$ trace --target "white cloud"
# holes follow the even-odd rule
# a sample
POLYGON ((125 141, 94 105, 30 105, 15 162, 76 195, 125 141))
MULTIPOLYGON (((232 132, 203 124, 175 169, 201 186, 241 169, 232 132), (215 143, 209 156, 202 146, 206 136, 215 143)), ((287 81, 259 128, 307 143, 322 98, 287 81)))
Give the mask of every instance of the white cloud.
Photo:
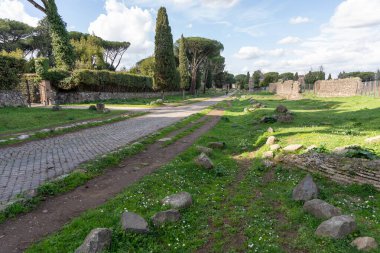
POLYGON ((309 23, 311 20, 307 17, 298 16, 296 17, 292 17, 289 21, 290 24, 296 24, 309 23))
POLYGON ((266 60, 260 60, 255 62, 254 63, 254 64, 256 68, 260 68, 265 67, 270 65, 270 61, 266 60))
POLYGON ((268 50, 263 50, 257 47, 251 46, 244 46, 246 47, 241 47, 238 52, 234 54, 234 57, 240 59, 245 60, 249 60, 267 56, 278 57, 282 56, 285 54, 285 50, 280 48, 276 49, 268 50))
POLYGON ((39 18, 30 16, 30 15, 26 13, 24 8, 24 4, 18 0, 0 0, 0 18, 5 18, 20 21, 35 27, 38 24, 39 18))
POLYGON ((123 41, 128 41, 132 44, 125 54, 123 64, 129 67, 133 66, 137 61, 152 54, 154 43, 150 40, 153 33, 154 19, 151 10, 146 9, 142 9, 138 7, 128 7, 124 2, 116 0, 106 0, 105 5, 106 13, 98 15, 97 19, 91 22, 88 29, 89 33, 94 33, 106 40, 123 41))
POLYGON ((238 0, 201 0, 201 5, 206 7, 213 8, 224 8, 224 9, 233 7, 234 6, 240 1, 238 0))
POLYGON ((295 44, 300 42, 302 40, 298 37, 288 36, 282 39, 277 42, 279 44, 295 44))
POLYGON ((243 60, 253 59, 261 57, 264 53, 264 52, 257 47, 253 47, 247 46, 245 47, 241 47, 237 53, 234 56, 239 59, 245 59, 243 60))

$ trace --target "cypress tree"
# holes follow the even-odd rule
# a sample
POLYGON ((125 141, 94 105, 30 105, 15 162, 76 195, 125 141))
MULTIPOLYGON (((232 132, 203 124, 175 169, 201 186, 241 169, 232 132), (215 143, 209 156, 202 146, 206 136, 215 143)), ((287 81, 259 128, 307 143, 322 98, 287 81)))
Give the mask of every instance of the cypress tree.
POLYGON ((249 84, 250 76, 250 72, 247 72, 246 81, 247 87, 249 84))
POLYGON ((299 76, 297 71, 294 76, 294 81, 298 81, 299 80, 299 76))
POLYGON ((68 70, 72 69, 75 63, 75 59, 74 50, 70 42, 68 33, 66 29, 66 25, 59 14, 57 8, 56 4, 54 0, 49 0, 48 4, 46 7, 46 11, 47 19, 49 24, 49 28, 50 36, 52 40, 52 50, 55 62, 56 67, 63 69, 68 70))
POLYGON ((181 88, 183 92, 183 97, 185 94, 185 90, 189 83, 189 77, 190 79, 189 72, 189 65, 186 53, 186 49, 185 40, 182 34, 180 41, 179 42, 179 63, 180 83, 180 88, 181 88))
POLYGON ((162 96, 163 98, 164 91, 177 86, 176 70, 176 66, 173 47, 173 39, 169 22, 165 7, 161 7, 158 12, 156 23, 155 48, 155 61, 156 63, 154 77, 154 89, 162 92, 162 96))

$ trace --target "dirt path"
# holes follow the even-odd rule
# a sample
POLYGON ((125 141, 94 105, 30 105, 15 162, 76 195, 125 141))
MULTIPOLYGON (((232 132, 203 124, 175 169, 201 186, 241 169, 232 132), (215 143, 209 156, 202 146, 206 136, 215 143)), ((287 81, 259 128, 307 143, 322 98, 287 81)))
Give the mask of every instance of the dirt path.
POLYGON ((223 112, 220 110, 213 110, 207 116, 208 118, 203 125, 192 133, 180 139, 171 145, 164 147, 158 142, 151 145, 144 151, 123 161, 121 166, 107 170, 104 174, 90 181, 85 185, 65 194, 48 199, 32 212, 23 215, 16 219, 10 220, 0 225, 0 253, 23 252, 29 245, 58 230, 72 219, 88 209, 98 207, 130 185, 137 181, 144 176, 154 171, 171 160, 192 145, 196 139, 216 125, 220 118, 223 112), (159 152, 160 156, 155 155, 159 152))

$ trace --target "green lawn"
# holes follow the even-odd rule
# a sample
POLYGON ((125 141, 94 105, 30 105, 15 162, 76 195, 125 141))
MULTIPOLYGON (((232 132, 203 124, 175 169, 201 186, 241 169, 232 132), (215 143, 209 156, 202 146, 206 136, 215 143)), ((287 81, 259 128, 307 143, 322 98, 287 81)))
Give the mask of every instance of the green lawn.
POLYGON ((67 124, 85 120, 106 118, 125 113, 125 111, 112 111, 109 113, 99 113, 95 111, 72 109, 65 109, 58 111, 52 111, 51 109, 41 108, 28 108, 24 107, 16 108, 7 107, 5 108, 0 108, 0 135, 6 135, 15 133, 35 130, 67 124))
MULTIPOLYGON (((165 105, 176 106, 187 104, 199 102, 216 96, 220 96, 225 94, 225 92, 220 90, 211 90, 203 94, 203 92, 199 92, 199 94, 195 96, 191 95, 186 95, 184 100, 182 95, 175 95, 165 96, 165 105)), ((113 99, 98 101, 104 103, 109 106, 118 107, 136 107, 151 108, 161 106, 159 105, 150 105, 150 103, 157 100, 159 98, 134 98, 130 99, 113 99)), ((73 105, 91 105, 97 102, 85 102, 78 104, 70 104, 73 105)))
MULTIPOLYGON (((211 141, 224 141, 227 145, 226 149, 214 151, 211 157, 216 167, 208 172, 195 165, 194 158, 198 155, 195 145, 162 168, 126 189, 116 197, 100 207, 86 212, 63 227, 59 232, 32 246, 27 252, 73 252, 82 242, 89 231, 97 227, 108 227, 113 229, 112 246, 107 252, 193 252, 202 248, 207 252, 282 252, 349 253, 359 252, 349 245, 353 238, 360 235, 373 237, 380 243, 380 193, 370 186, 340 185, 318 175, 313 175, 321 190, 320 198, 340 207, 347 214, 355 214, 359 229, 356 233, 342 240, 333 240, 315 237, 314 232, 321 221, 302 211, 302 204, 291 200, 291 193, 294 186, 305 176, 305 172, 297 169, 285 169, 280 166, 274 169, 266 169, 258 158, 251 157, 267 148, 262 146, 268 134, 266 130, 270 125, 276 130, 275 134, 280 138, 281 144, 298 142, 305 145, 313 144, 324 145, 329 149, 346 144, 362 143, 365 137, 380 134, 379 125, 379 105, 377 100, 368 98, 317 99, 311 98, 299 101, 280 101, 272 96, 254 96, 268 107, 252 113, 244 113, 244 108, 249 105, 248 99, 240 99, 233 102, 231 108, 224 103, 226 110, 225 115, 217 126, 198 140, 196 145, 203 145, 211 141), (181 211, 182 217, 179 223, 169 224, 162 228, 152 228, 148 235, 127 234, 122 231, 120 225, 120 215, 126 209, 140 214, 148 220, 156 212, 166 209, 158 203, 164 196, 185 190, 192 194, 194 202, 190 208, 181 211), (256 124, 263 115, 272 115, 274 109, 280 102, 295 112, 295 122, 286 124, 256 124)), ((379 145, 367 145, 379 153, 379 145)))

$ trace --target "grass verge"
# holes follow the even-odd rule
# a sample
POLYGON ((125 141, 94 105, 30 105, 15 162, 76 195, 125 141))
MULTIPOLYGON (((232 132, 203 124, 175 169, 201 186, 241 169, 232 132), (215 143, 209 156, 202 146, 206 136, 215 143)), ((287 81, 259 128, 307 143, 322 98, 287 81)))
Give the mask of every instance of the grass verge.
MULTIPOLYGON (((341 208, 345 214, 355 214, 359 228, 356 233, 342 240, 334 240, 314 237, 314 231, 321 221, 303 212, 302 204, 291 200, 291 192, 294 187, 305 174, 302 170, 284 168, 266 169, 258 159, 250 160, 250 153, 259 148, 259 152, 266 147, 261 147, 267 135, 268 124, 251 124, 259 119, 263 113, 243 113, 244 108, 249 104, 247 100, 237 100, 232 103, 232 107, 226 109, 224 117, 216 127, 203 136, 190 148, 168 164, 129 187, 119 195, 98 208, 86 212, 66 225, 61 230, 29 248, 26 252, 73 252, 82 242, 91 229, 98 227, 108 227, 113 230, 112 245, 106 252, 192 252, 203 249, 207 252, 324 252, 359 252, 349 245, 353 237, 360 235, 373 236, 378 242, 380 238, 380 226, 378 213, 380 212, 380 193, 370 186, 340 185, 316 174, 315 179, 321 190, 321 198, 341 208), (181 191, 187 191, 192 194, 194 202, 190 208, 181 211, 182 217, 180 222, 166 225, 160 228, 152 228, 150 233, 146 235, 133 234, 122 231, 120 224, 120 216, 123 211, 127 210, 139 213, 148 220, 154 213, 167 209, 160 204, 160 200, 166 196, 181 191), (211 141, 223 141, 227 143, 226 149, 214 151, 210 156, 215 165, 215 169, 206 171, 194 164, 194 158, 199 154, 196 150, 195 145, 205 145, 211 141), (248 170, 242 172, 237 154, 249 160, 248 170)), ((277 101, 263 110, 273 110, 277 101)), ((315 103, 314 106, 324 106, 324 103, 315 103)), ((303 117, 300 111, 296 113, 297 117, 303 117)))

